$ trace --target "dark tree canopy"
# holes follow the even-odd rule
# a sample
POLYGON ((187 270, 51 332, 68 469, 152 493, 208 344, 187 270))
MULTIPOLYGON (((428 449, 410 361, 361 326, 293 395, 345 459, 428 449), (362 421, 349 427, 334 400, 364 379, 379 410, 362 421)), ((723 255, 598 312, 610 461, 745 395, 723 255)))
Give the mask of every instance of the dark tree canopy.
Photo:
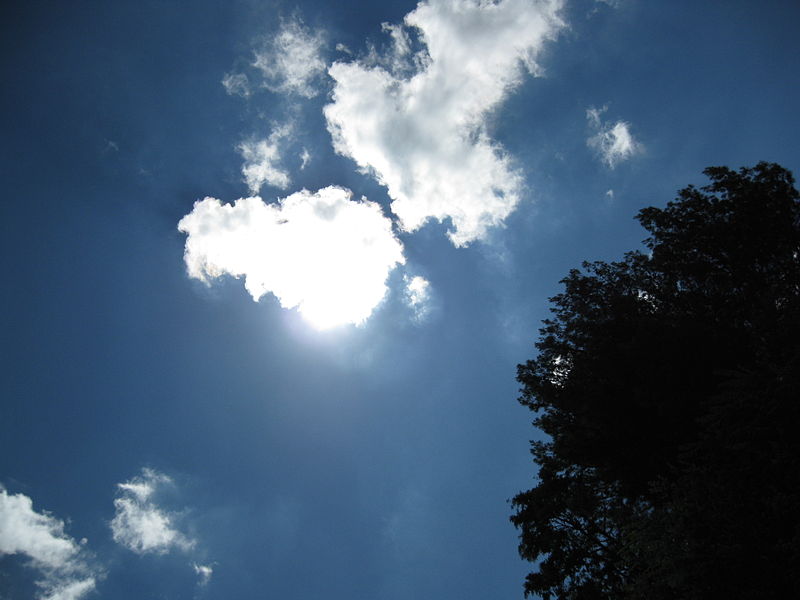
POLYGON ((800 199, 790 172, 775 164, 762 163, 737 171, 718 166, 704 170, 711 184, 683 189, 664 209, 646 208, 636 216, 649 235, 644 243, 649 252, 631 251, 619 262, 586 263, 563 279, 564 291, 551 299, 553 317, 543 323, 537 357, 518 367, 522 403, 537 413, 534 423, 549 439, 531 444, 539 472, 536 486, 514 497, 512 522, 520 529, 520 556, 537 564, 525 583, 525 592, 547 599, 776 598, 800 597, 800 332, 800 199))

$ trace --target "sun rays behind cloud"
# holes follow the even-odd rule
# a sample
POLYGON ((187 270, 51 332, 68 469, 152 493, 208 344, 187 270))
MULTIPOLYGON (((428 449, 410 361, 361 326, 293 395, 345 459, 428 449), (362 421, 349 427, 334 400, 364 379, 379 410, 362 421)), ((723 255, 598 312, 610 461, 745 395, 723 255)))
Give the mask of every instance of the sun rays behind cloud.
MULTIPOLYGON (((367 54, 346 53, 347 59, 325 64, 329 34, 306 26, 298 16, 283 21, 275 35, 255 48, 250 74, 230 72, 222 79, 226 92, 256 103, 256 90, 264 88, 296 110, 283 123, 273 122, 269 136, 250 135, 236 147, 244 159, 242 173, 252 196, 228 205, 210 197, 197 202, 177 227, 186 235, 185 260, 189 276, 208 282, 223 274, 241 277, 254 301, 271 292, 285 309, 296 308, 311 324, 322 329, 345 323, 363 324, 386 295, 388 274, 406 261, 394 228, 411 235, 431 219, 449 223, 448 237, 457 248, 485 239, 490 229, 501 225, 518 204, 525 184, 513 158, 489 134, 486 118, 529 73, 538 74, 541 49, 565 26, 559 15, 562 0, 503 0, 494 4, 472 0, 431 0, 421 3, 398 24, 383 23, 382 30, 391 42, 382 52, 370 45, 367 54), (332 150, 352 160, 354 166, 384 186, 391 202, 385 215, 375 202, 350 200, 351 192, 333 184, 314 193, 302 190, 270 205, 256 196, 264 185, 284 191, 300 176, 311 154, 303 147, 302 163, 291 170, 283 156, 297 141, 293 121, 299 103, 311 101, 323 89, 325 75, 333 92, 323 110, 332 150)), ((415 315, 423 314, 422 301, 417 297, 415 315)))
POLYGON ((178 228, 187 234, 185 260, 190 276, 207 282, 225 274, 244 278, 245 287, 256 302, 268 292, 276 296, 285 309, 295 308, 315 327, 325 329, 341 324, 359 324, 365 321, 387 293, 386 279, 395 267, 404 263, 403 247, 392 231, 391 221, 384 216, 379 205, 366 199, 352 200, 350 191, 337 187, 326 187, 315 193, 304 190, 291 195, 275 204, 267 204, 257 197, 243 198, 228 206, 210 197, 196 203, 192 212, 181 220, 178 228))

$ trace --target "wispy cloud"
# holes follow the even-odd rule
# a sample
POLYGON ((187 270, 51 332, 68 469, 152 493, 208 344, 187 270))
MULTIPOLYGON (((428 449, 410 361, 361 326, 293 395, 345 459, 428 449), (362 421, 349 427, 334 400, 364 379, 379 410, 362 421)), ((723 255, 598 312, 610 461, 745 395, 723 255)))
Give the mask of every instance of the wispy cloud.
POLYGON ((292 194, 275 204, 267 204, 257 197, 240 199, 230 206, 210 197, 195 203, 192 211, 179 222, 178 229, 188 235, 184 256, 189 276, 205 281, 225 274, 244 278, 246 289, 256 301, 271 292, 285 308, 296 308, 308 321, 321 328, 347 323, 360 324, 370 316, 387 292, 386 279, 396 266, 405 262, 402 245, 392 231, 391 221, 384 216, 379 205, 365 199, 353 201, 349 190, 337 187, 326 187, 313 194, 306 190, 292 194))
POLYGON ((250 96, 251 90, 249 79, 244 73, 231 72, 226 74, 225 75, 222 80, 222 84, 229 95, 238 95, 246 98, 250 96))
POLYGON ((176 529, 173 515, 163 510, 155 503, 154 496, 159 488, 173 483, 169 477, 146 467, 140 475, 126 482, 118 484, 119 497, 114 500, 115 515, 110 524, 114 541, 138 554, 145 554, 149 553, 164 554, 175 548, 188 551, 196 543, 176 529))
POLYGON ((406 231, 414 231, 430 219, 451 220, 450 238, 458 247, 485 236, 488 228, 501 224, 519 202, 522 180, 506 152, 488 136, 486 116, 523 80, 524 70, 538 72, 537 58, 546 41, 553 38, 563 25, 558 15, 561 0, 502 0, 493 3, 474 0, 433 0, 421 3, 405 17, 404 24, 383 26, 393 39, 392 48, 383 56, 373 54, 359 61, 334 63, 328 71, 335 83, 332 102, 324 110, 336 151, 349 157, 385 185, 392 200, 391 207, 406 231))
POLYGON ((279 32, 256 51, 253 64, 262 74, 265 86, 272 91, 287 94, 293 94, 308 98, 313 97, 319 93, 318 82, 325 73, 327 66, 323 56, 325 45, 325 38, 322 32, 308 28, 300 19, 296 17, 282 23, 279 32))
POLYGON ((94 576, 86 578, 62 581, 48 588, 42 600, 79 600, 95 589, 96 583, 94 576))
POLYGON ((23 494, 10 494, 0 485, 0 556, 18 554, 24 555, 30 559, 30 565, 40 573, 42 578, 37 584, 41 590, 40 599, 45 600, 78 600, 96 587, 97 571, 89 566, 83 550, 79 544, 64 532, 64 522, 45 512, 35 512, 31 498, 23 494))
POLYGON ((280 189, 286 189, 290 183, 290 177, 288 171, 281 165, 284 146, 291 140, 292 125, 284 124, 276 127, 266 139, 244 141, 237 147, 244 160, 242 173, 252 194, 257 194, 265 183, 280 189))
POLYGON ((605 4, 612 8, 618 8, 622 5, 622 0, 595 0, 597 4, 598 3, 605 4))
POLYGON ((424 278, 420 276, 415 276, 411 277, 405 276, 406 290, 406 300, 408 305, 414 312, 415 317, 417 321, 423 321, 430 311, 431 291, 430 283, 424 278))
POLYGON ((630 158, 642 150, 642 145, 636 141, 630 131, 630 123, 620 120, 613 122, 603 120, 602 116, 606 111, 608 107, 598 108, 593 107, 588 109, 586 113, 590 128, 595 132, 588 138, 587 145, 596 151, 601 160, 610 168, 614 168, 621 162, 630 158))
POLYGON ((300 156, 301 161, 300 170, 304 170, 311 160, 311 155, 307 148, 303 147, 300 156))
POLYGON ((192 566, 195 572, 198 576, 198 585, 203 586, 207 585, 211 579, 213 572, 213 568, 209 565, 201 565, 193 562, 192 566))

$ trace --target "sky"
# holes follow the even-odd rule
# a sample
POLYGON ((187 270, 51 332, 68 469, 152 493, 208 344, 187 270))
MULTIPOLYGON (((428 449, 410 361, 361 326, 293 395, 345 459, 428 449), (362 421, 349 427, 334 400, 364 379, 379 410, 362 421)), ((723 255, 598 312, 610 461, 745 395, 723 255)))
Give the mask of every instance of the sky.
POLYGON ((34 1, 5 3, 0 14, 0 183, 0 267, 4 273, 0 310, 0 600, 328 598, 354 600, 520 599, 527 565, 518 558, 508 499, 536 484, 528 442, 541 438, 517 400, 516 365, 535 355, 534 343, 560 279, 584 260, 613 260, 640 246, 645 234, 632 217, 644 206, 663 206, 710 165, 749 166, 763 159, 799 169, 798 4, 791 2, 646 2, 642 0, 441 0, 376 2, 225 0, 52 3, 34 1))

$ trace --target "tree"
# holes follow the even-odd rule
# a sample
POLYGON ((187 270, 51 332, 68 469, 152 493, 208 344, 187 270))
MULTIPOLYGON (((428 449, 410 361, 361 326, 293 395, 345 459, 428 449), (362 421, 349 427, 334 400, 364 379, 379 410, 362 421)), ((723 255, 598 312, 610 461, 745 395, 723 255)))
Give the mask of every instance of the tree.
POLYGON ((543 323, 536 358, 518 367, 522 404, 536 412, 534 423, 549 439, 532 443, 532 453, 539 470, 536 486, 514 497, 512 521, 520 531, 520 555, 537 566, 526 579, 525 592, 547 599, 792 597, 800 591, 800 446, 797 442, 800 410, 800 201, 791 173, 774 163, 734 171, 720 166, 704 170, 711 183, 704 188, 686 187, 664 208, 643 208, 636 217, 650 235, 644 242, 648 252, 630 251, 622 261, 585 263, 562 280, 564 291, 551 299, 553 317, 543 323))

